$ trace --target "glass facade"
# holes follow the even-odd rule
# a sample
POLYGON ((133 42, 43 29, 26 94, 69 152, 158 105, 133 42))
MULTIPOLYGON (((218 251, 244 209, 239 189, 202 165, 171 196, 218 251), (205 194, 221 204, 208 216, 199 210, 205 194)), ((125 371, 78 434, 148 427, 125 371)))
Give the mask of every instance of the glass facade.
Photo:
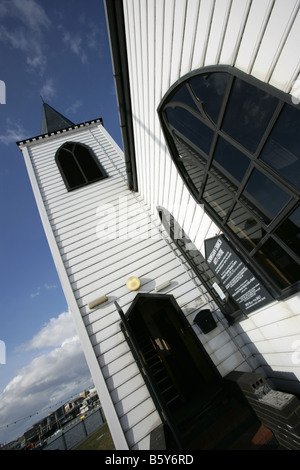
POLYGON ((300 210, 299 206, 300 190, 300 151, 298 125, 300 117, 299 107, 292 104, 289 96, 257 80, 230 67, 215 67, 193 73, 173 87, 166 95, 159 107, 159 115, 166 140, 173 159, 181 175, 197 202, 202 203, 213 220, 236 245, 271 287, 276 295, 285 294, 300 281, 300 210))

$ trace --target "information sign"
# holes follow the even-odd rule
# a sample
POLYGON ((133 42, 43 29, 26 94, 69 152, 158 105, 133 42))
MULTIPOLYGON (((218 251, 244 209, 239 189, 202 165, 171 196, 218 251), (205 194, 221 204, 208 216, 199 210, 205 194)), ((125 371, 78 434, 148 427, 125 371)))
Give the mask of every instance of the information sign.
POLYGON ((270 293, 250 270, 240 257, 229 244, 223 235, 211 238, 205 241, 206 260, 209 266, 230 296, 244 313, 248 314, 260 308, 274 300, 270 293))

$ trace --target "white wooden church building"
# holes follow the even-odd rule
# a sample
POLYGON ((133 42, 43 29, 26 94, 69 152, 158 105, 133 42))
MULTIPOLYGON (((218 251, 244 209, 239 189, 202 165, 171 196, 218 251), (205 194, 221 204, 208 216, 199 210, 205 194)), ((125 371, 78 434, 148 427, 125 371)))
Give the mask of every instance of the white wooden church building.
MULTIPOLYGON (((299 0, 106 0, 105 4, 123 141, 123 153, 105 129, 101 119, 75 125, 45 102, 40 135, 18 143, 24 157, 43 225, 66 298, 117 449, 181 449, 218 448, 234 446, 234 434, 239 429, 234 417, 264 421, 253 402, 254 416, 248 416, 252 396, 261 399, 278 390, 277 400, 295 400, 300 393, 300 237, 300 146, 299 121, 300 21, 299 0), (254 393, 255 386, 263 391, 263 397, 254 393), (239 388, 232 377, 241 377, 239 388)), ((293 435, 283 437, 291 448, 299 446, 299 419, 288 426, 293 435)), ((276 431, 278 416, 269 427, 276 431)))

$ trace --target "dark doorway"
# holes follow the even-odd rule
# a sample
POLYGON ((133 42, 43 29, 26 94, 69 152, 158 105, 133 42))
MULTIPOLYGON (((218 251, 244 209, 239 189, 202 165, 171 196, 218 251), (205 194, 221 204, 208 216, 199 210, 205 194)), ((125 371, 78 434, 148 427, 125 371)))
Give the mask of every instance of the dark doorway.
POLYGON ((163 421, 167 422, 167 427, 174 440, 169 444, 182 449, 215 449, 230 446, 230 436, 241 432, 237 425, 250 426, 260 424, 244 399, 237 390, 233 391, 228 389, 228 384, 221 377, 174 298, 170 295, 154 294, 138 294, 126 315, 122 314, 123 320, 123 328, 127 331, 128 340, 134 351, 147 380, 150 392, 158 405, 163 421), (237 417, 238 423, 232 423, 237 417))

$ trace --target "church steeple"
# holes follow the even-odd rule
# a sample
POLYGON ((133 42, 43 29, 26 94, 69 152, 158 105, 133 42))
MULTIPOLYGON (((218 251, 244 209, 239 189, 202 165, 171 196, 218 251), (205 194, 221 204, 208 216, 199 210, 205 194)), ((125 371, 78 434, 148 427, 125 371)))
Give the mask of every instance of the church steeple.
POLYGON ((41 124, 40 135, 52 132, 72 126, 75 124, 69 120, 49 105, 43 101, 43 107, 41 124))

